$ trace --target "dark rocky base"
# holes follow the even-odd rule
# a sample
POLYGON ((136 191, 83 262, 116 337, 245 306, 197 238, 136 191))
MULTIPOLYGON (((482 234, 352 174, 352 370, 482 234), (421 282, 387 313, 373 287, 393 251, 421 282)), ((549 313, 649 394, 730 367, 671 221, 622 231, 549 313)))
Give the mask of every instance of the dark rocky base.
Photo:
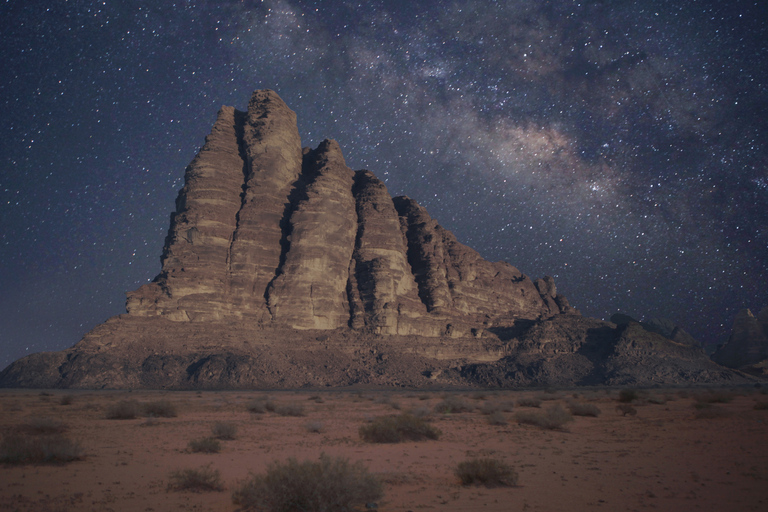
POLYGON ((698 348, 677 344, 636 324, 617 327, 613 324, 575 315, 562 315, 540 322, 531 322, 496 333, 486 332, 479 338, 426 338, 415 336, 383 336, 342 329, 332 331, 273 329, 216 324, 198 325, 122 315, 95 328, 82 341, 67 351, 35 354, 16 361, 0 373, 0 387, 116 389, 252 389, 361 386, 426 388, 431 387, 479 387, 504 388, 534 386, 649 386, 703 384, 745 384, 759 378, 716 365, 698 348))

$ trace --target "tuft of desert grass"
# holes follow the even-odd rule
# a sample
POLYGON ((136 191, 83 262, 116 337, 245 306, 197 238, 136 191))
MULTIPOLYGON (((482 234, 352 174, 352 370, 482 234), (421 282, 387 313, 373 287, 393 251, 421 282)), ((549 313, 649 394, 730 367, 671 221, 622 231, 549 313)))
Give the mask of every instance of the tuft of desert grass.
POLYGON ((305 426, 306 430, 311 433, 322 433, 324 430, 324 426, 322 422, 318 421, 310 421, 312 422, 308 422, 305 426))
POLYGON ((267 400, 257 399, 250 401, 246 404, 246 408, 250 413, 262 414, 267 412, 267 400))
POLYGON ((624 403, 630 403, 639 398, 639 395, 637 390, 629 388, 625 389, 619 390, 618 401, 624 403))
POLYGON ((58 463, 65 463, 83 459, 84 455, 79 443, 68 438, 58 433, 50 435, 38 435, 32 436, 15 433, 11 433, 4 436, 0 444, 0 463, 11 464, 58 463))
POLYGON ((216 422, 211 428, 212 436, 217 439, 222 440, 234 440, 237 432, 237 427, 235 424, 227 422, 216 422))
POLYGON ((160 400, 143 404, 142 407, 143 414, 148 417, 162 417, 169 418, 177 416, 177 411, 174 404, 167 400, 160 400))
POLYGON ((423 419, 408 413, 403 413, 396 416, 385 416, 376 418, 366 425, 359 427, 359 435, 365 441, 371 443, 396 443, 406 441, 419 441, 429 439, 438 439, 441 434, 440 430, 432 426, 423 419))
POLYGON ((16 427, 16 431, 30 435, 40 435, 61 434, 67 431, 68 427, 61 420, 46 416, 41 416, 39 417, 32 417, 25 420, 25 422, 16 427))
POLYGON ((435 412, 446 414, 470 412, 474 410, 474 406, 465 400, 458 396, 451 395, 445 398, 445 399, 434 406, 435 412))
POLYGON ((567 423, 573 420, 573 416, 560 405, 553 405, 542 411, 521 411, 516 414, 515 418, 518 423, 534 425, 547 430, 554 430, 561 429, 567 423))
POLYGON ((140 404, 135 400, 122 400, 107 407, 105 415, 107 419, 121 419, 119 420, 134 419, 140 415, 140 404))
POLYGON ((205 438, 194 439, 188 442, 188 450, 195 453, 218 453, 221 449, 221 444, 218 439, 211 437, 203 437, 205 438))
POLYGON ((459 463, 455 473, 461 481, 462 485, 482 484, 488 487, 511 486, 517 485, 518 475, 512 467, 502 461, 490 458, 481 458, 477 459, 472 459, 459 463))
POLYGON ((631 405, 629 404, 618 404, 620 405, 616 406, 616 411, 622 414, 622 416, 630 415, 631 416, 635 416, 637 413, 637 409, 631 405))
POLYGON ((499 426, 506 425, 508 422, 505 416, 502 412, 497 410, 487 416, 487 420, 490 425, 499 426))
POLYGON ((284 464, 276 461, 269 465, 265 474, 253 475, 245 481, 233 492, 232 499, 234 503, 246 509, 268 512, 289 512, 293 511, 322 512, 326 511, 351 512, 380 499, 383 494, 381 483, 376 477, 370 474, 362 462, 350 463, 348 459, 339 457, 332 457, 322 454, 319 461, 307 461, 299 462, 291 457, 284 464))
POLYGON ((173 491, 190 491, 195 492, 224 491, 219 471, 208 466, 204 466, 197 469, 185 469, 172 472, 169 477, 168 490, 173 491))
POLYGON ((704 407, 697 407, 694 416, 697 419, 711 419, 722 418, 730 416, 730 412, 718 406, 713 406, 710 404, 704 404, 704 407))
POLYGON ((522 397, 517 400, 516 405, 519 407, 528 407, 539 408, 541 405, 541 400, 537 398, 533 397, 522 397))
POLYGON ((305 412, 304 406, 300 404, 283 404, 277 405, 271 408, 271 411, 281 416, 301 417, 306 415, 305 412))
POLYGON ((568 404, 568 408, 573 416, 583 416, 596 417, 600 415, 601 411, 599 407, 594 404, 586 403, 572 402, 568 404))

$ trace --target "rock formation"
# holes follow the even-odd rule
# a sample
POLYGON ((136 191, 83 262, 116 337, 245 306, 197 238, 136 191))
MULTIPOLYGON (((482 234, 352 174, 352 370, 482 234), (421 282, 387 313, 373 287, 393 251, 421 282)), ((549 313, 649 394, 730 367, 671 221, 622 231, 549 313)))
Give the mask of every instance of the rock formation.
POLYGON ((756 318, 749 309, 743 309, 736 315, 732 331, 728 341, 717 349, 712 355, 712 359, 723 366, 746 369, 750 368, 755 369, 762 366, 761 373, 767 373, 765 362, 768 358, 768 307, 763 307, 756 318))
POLYGON ((126 313, 99 325, 68 351, 31 355, 0 372, 0 386, 120 388, 227 388, 371 385, 552 385, 609 383, 624 384, 732 381, 740 376, 716 366, 693 347, 629 325, 620 326, 582 317, 558 291, 551 276, 533 281, 507 262, 488 262, 431 218, 425 209, 408 197, 391 198, 384 184, 369 171, 349 169, 335 140, 325 140, 315 149, 302 149, 295 115, 273 91, 255 91, 246 112, 223 106, 205 144, 186 170, 161 257, 162 269, 153 281, 128 294, 126 313))

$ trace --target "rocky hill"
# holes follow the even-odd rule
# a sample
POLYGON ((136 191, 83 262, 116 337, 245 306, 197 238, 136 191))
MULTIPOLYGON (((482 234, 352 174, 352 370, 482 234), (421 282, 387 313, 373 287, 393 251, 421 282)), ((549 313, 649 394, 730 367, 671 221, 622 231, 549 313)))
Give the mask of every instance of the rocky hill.
POLYGON ((0 372, 0 386, 118 388, 229 388, 370 385, 470 385, 487 386, 609 384, 632 385, 741 381, 746 377, 713 364, 696 345, 679 342, 630 322, 620 325, 582 317, 557 290, 552 277, 532 280, 509 263, 487 261, 432 219, 426 210, 408 197, 392 198, 383 183, 367 170, 351 171, 335 141, 326 140, 315 149, 302 148, 295 115, 273 91, 255 91, 246 112, 223 106, 203 148, 188 167, 163 250, 161 273, 150 283, 128 294, 127 313, 98 326, 68 351, 30 355, 0 372))
POLYGON ((756 374, 768 375, 768 307, 764 307, 756 317, 749 309, 743 309, 736 316, 730 337, 725 344, 721 345, 712 355, 712 359, 721 365, 733 368, 738 368, 756 374))

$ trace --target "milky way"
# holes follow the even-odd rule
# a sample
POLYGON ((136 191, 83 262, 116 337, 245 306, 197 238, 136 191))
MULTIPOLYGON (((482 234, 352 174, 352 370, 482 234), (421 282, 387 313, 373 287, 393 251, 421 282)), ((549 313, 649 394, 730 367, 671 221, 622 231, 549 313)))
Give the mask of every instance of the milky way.
POLYGON ((338 140, 350 168, 368 168, 385 181, 392 194, 412 196, 459 239, 491 260, 507 260, 532 278, 554 275, 559 290, 584 314, 603 319, 618 311, 640 318, 670 317, 704 343, 722 343, 738 310, 768 304, 768 3, 737 1, 638 2, 423 1, 243 1, 197 2, 69 1, 53 2, 10 0, 0 5, 0 100, 5 115, 0 131, 0 262, 0 367, 29 352, 64 349, 101 321, 124 310, 124 294, 157 275, 163 241, 185 168, 202 144, 221 104, 244 109, 253 89, 273 88, 297 114, 304 145, 314 147, 326 137, 338 140))

